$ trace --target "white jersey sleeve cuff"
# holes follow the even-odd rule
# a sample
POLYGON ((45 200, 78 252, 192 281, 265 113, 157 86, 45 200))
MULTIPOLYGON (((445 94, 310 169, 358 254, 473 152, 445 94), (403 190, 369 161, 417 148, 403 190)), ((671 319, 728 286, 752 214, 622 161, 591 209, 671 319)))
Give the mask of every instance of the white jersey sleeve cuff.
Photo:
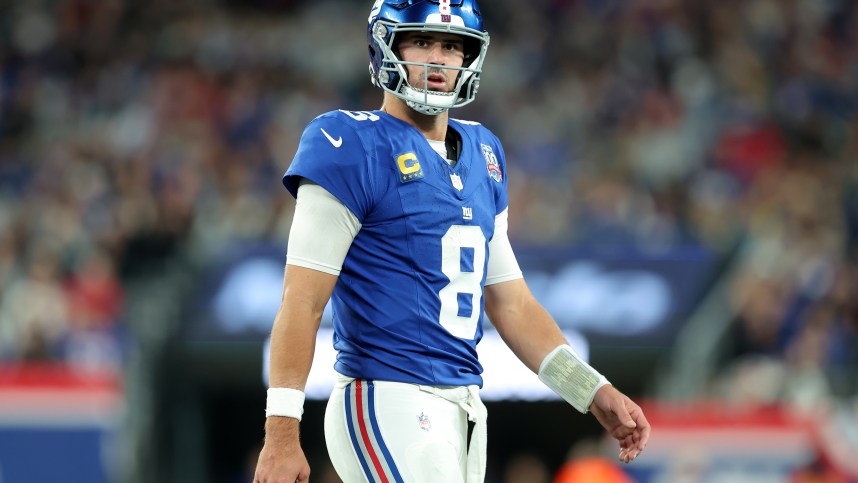
POLYGON ((357 218, 345 205, 322 187, 305 179, 300 182, 295 211, 288 241, 287 252, 287 265, 293 265, 311 269, 334 275, 339 275, 348 250, 361 227, 357 218))
POLYGON ((505 209, 495 217, 495 226, 493 238, 489 243, 489 256, 486 280, 485 285, 491 285, 517 279, 523 278, 522 272, 512 249, 508 236, 508 208, 505 209))

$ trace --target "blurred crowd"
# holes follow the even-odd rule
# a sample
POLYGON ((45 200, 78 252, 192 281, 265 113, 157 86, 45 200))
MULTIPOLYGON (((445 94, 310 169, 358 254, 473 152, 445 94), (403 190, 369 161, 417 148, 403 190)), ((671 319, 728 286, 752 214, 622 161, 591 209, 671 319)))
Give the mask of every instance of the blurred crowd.
MULTIPOLYGON (((501 137, 509 160, 511 236, 516 245, 583 245, 665 251, 677 246, 701 245, 721 255, 740 256, 741 274, 734 290, 728 373, 741 382, 749 360, 788 379, 803 374, 816 385, 791 388, 798 402, 829 394, 850 395, 856 390, 858 319, 858 4, 850 0, 490 0, 483 9, 492 38, 478 100, 453 116, 482 121, 501 137)), ((0 2, 0 360, 67 360, 85 367, 119 367, 125 343, 123 320, 124 281, 181 251, 204 264, 236 242, 264 239, 286 243, 293 203, 278 181, 290 162, 304 126, 315 116, 331 109, 378 109, 382 94, 368 82, 364 24, 370 2, 356 1, 49 0, 20 2, 0 2)), ((768 392, 751 382, 752 389, 732 383, 729 397, 781 397, 791 389, 783 384, 768 392)))

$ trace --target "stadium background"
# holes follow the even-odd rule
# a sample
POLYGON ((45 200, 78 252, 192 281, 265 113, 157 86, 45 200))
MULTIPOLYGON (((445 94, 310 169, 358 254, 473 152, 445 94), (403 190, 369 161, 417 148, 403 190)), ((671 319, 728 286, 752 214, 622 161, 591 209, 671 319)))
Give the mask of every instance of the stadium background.
MULTIPOLYGON (((624 470, 635 481, 858 481, 858 438, 858 3, 848 0, 483 0, 484 17, 492 38, 478 100, 453 115, 483 122, 503 140, 509 161, 511 236, 533 289, 565 329, 584 337, 593 363, 622 389, 643 402, 656 428, 648 453, 624 470)), ((365 34, 369 1, 212 0, 0 0, 0 482, 248 482, 263 426, 262 346, 278 300, 284 249, 294 204, 279 182, 307 122, 328 109, 377 109, 382 95, 368 83, 365 34)), ((592 421, 557 401, 521 401, 529 395, 515 392, 490 403, 490 482, 623 481, 621 477, 576 477, 574 471, 611 473, 613 453, 592 421)), ((323 401, 309 401, 302 435, 317 481, 330 481, 321 431, 323 401)))

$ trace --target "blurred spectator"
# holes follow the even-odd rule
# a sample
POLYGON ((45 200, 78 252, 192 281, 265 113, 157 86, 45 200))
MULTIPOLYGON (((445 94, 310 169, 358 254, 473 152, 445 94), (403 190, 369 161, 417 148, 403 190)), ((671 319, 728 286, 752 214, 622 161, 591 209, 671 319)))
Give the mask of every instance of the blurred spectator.
POLYGON ((68 305, 60 282, 59 266, 56 254, 46 248, 33 255, 33 259, 29 260, 23 274, 12 282, 0 299, 0 346, 7 358, 24 360, 43 361, 59 359, 55 351, 56 345, 68 329, 68 305))
POLYGON ((634 481, 620 469, 617 464, 607 458, 601 457, 591 457, 569 462, 563 465, 554 478, 554 483, 631 483, 634 481))
POLYGON ((615 459, 605 453, 609 450, 598 439, 584 439, 575 444, 571 450, 568 459, 554 475, 553 483, 631 483, 635 481, 623 471, 615 459))
POLYGON ((69 306, 69 322, 75 329, 103 329, 109 327, 120 318, 123 301, 123 291, 115 272, 113 259, 104 251, 96 251, 86 255, 76 268, 66 284, 65 291, 69 306))
POLYGON ((793 472, 789 477, 789 483, 849 483, 849 479, 844 475, 836 471, 821 456, 817 456, 813 461, 793 472))
POLYGON ((520 453, 514 455, 507 461, 503 471, 502 483, 548 483, 551 481, 550 472, 546 464, 539 456, 529 453, 520 453))

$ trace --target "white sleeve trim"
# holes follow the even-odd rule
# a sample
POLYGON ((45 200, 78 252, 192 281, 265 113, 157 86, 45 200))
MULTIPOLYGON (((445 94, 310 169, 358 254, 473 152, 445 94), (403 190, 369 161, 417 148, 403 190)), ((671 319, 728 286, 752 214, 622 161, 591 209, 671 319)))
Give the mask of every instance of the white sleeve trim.
POLYGON ((517 279, 523 278, 522 272, 512 249, 508 236, 508 208, 505 209, 495 217, 495 226, 493 238, 489 243, 489 256, 486 281, 485 285, 491 285, 517 279))
POLYGON ((287 246, 287 264, 311 269, 338 276, 352 242, 362 226, 356 216, 338 199, 318 184, 302 179, 299 186, 295 211, 287 246))

